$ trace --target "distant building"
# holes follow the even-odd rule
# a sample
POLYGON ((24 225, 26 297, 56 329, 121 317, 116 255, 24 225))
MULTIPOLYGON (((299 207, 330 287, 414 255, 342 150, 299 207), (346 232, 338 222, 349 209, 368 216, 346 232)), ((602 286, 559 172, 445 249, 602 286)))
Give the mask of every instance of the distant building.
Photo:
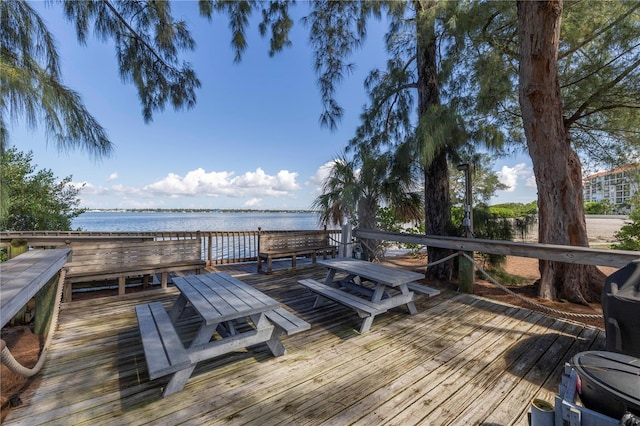
POLYGON ((640 165, 628 165, 614 169, 590 175, 584 178, 583 185, 585 202, 599 202, 607 200, 618 207, 624 207, 629 205, 631 197, 638 192, 640 165))

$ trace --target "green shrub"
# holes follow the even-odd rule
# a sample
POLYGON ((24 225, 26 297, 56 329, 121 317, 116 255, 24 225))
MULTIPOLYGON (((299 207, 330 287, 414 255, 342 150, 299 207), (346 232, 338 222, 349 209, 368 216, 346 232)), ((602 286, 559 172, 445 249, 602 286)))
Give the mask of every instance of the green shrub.
POLYGON ((633 208, 630 214, 630 222, 622 226, 620 230, 614 234, 614 237, 619 243, 611 245, 613 249, 626 250, 640 251, 640 198, 637 194, 632 201, 633 208))

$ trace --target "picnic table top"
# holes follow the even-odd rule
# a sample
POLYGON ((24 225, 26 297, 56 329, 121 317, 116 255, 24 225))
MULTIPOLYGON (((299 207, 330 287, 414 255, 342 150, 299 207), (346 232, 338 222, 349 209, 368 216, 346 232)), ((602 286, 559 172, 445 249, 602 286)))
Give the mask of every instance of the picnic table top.
POLYGON ((28 251, 1 264, 0 285, 0 319, 1 327, 4 327, 35 294, 61 270, 71 254, 71 248, 61 248, 46 250, 34 250, 28 251))
POLYGON ((367 261, 347 258, 334 258, 318 260, 317 263, 331 269, 344 272, 348 274, 356 275, 362 278, 393 287, 419 280, 425 277, 422 274, 367 261))
POLYGON ((226 273, 210 273, 174 278, 174 283, 184 297, 188 299, 201 317, 206 325, 210 325, 280 308, 280 303, 263 293, 226 273))

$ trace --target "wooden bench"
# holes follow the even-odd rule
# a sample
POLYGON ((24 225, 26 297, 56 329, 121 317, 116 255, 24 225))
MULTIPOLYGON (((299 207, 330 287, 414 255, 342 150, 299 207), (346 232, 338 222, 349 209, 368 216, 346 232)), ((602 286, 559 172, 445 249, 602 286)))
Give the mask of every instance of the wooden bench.
POLYGON ((126 278, 136 276, 143 276, 143 284, 147 284, 149 275, 161 273, 161 288, 167 288, 168 272, 192 270, 199 274, 205 269, 205 263, 201 255, 201 243, 200 238, 192 239, 156 241, 129 241, 90 243, 77 244, 72 246, 72 260, 65 265, 68 269, 65 282, 64 301, 72 301, 72 288, 74 283, 113 279, 118 279, 118 289, 120 295, 125 294, 125 284, 126 278))
POLYGON ((148 304, 138 305, 135 308, 149 376, 151 380, 164 376, 189 367, 191 363, 187 352, 167 312, 161 302, 153 302, 148 304))
POLYGON ((274 356, 280 356, 285 354, 287 351, 280 340, 280 336, 284 335, 288 336, 310 329, 310 324, 291 313, 283 308, 279 308, 270 311, 266 311, 265 315, 269 321, 274 327, 274 329, 270 339, 266 343, 274 356))
MULTIPOLYGON (((319 296, 333 301, 355 310, 361 318, 378 315, 387 311, 387 308, 375 303, 362 298, 358 296, 336 288, 328 286, 312 279, 299 280, 298 283, 306 287, 311 291, 319 296)), ((317 296, 314 307, 319 306, 320 300, 317 296)))
POLYGON ((265 313, 270 322, 274 325, 281 335, 283 334, 289 336, 310 329, 310 324, 291 313, 282 307, 265 313))
POLYGON ((425 295, 428 297, 432 297, 440 294, 440 290, 430 287, 426 286, 416 283, 408 283, 407 286, 411 291, 425 295))
POLYGON ((272 259, 292 257, 292 268, 296 268, 296 257, 300 255, 310 255, 312 259, 312 263, 315 263, 317 255, 322 255, 324 260, 328 255, 336 258, 337 250, 337 246, 329 243, 329 233, 326 231, 283 231, 265 232, 261 231, 258 235, 258 253, 257 266, 258 272, 262 272, 262 263, 264 259, 267 264, 267 274, 272 273, 272 259))

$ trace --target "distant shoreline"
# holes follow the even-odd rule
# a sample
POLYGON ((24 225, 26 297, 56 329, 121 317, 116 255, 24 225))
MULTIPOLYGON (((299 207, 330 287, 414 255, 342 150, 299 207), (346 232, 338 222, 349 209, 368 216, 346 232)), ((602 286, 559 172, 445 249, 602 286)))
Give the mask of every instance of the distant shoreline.
POLYGON ((117 213, 123 212, 132 213, 152 213, 156 212, 161 213, 240 213, 306 213, 315 214, 319 212, 312 210, 285 210, 263 209, 211 209, 189 208, 139 208, 133 209, 129 208, 125 209, 100 209, 86 208, 84 213, 91 213, 95 212, 106 213, 112 212, 117 213))

